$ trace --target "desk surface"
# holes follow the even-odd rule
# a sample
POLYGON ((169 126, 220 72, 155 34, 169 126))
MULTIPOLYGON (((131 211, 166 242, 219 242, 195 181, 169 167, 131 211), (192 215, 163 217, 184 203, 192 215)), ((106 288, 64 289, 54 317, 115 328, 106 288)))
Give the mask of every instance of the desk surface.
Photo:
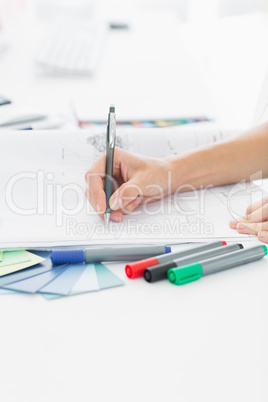
MULTIPOLYGON (((4 402, 54 402, 143 401, 224 402, 228 401, 267 402, 268 349, 267 336, 268 278, 267 259, 256 263, 207 277, 183 287, 172 286, 165 281, 151 285, 140 279, 132 281, 125 277, 122 265, 110 264, 110 269, 124 279, 125 286, 94 293, 48 301, 37 295, 12 295, 0 296, 1 326, 0 337, 1 347, 0 381, 1 397, 4 402)), ((0 61, 0 84, 2 92, 22 101, 31 99, 40 106, 49 107, 54 111, 68 112, 70 97, 89 91, 97 91, 101 82, 106 84, 110 77, 101 69, 95 80, 72 80, 47 78, 33 74, 32 53, 35 38, 32 34, 32 42, 22 50, 19 44, 0 61)), ((136 57, 121 57, 122 88, 129 79, 127 72, 136 57)), ((115 33, 109 43, 115 45, 115 36, 122 47, 126 39, 115 33)), ((140 71, 134 84, 147 77, 151 69, 147 67, 147 74, 140 71)), ((146 85, 146 91, 150 91, 156 75, 146 85)), ((112 84, 108 91, 114 92, 116 84, 112 84)), ((111 47, 105 57, 111 57, 111 47)), ((171 67, 174 72, 178 63, 171 67)))
POLYGON ((221 401, 267 401, 267 366, 268 348, 267 343, 268 273, 266 260, 207 277, 183 287, 176 287, 165 281, 152 285, 141 279, 131 281, 125 278, 122 265, 110 266, 112 271, 125 280, 125 286, 95 293, 49 301, 34 295, 8 295, 0 297, 1 313, 1 360, 0 373, 1 393, 6 401, 74 401, 85 402, 89 400, 100 401, 112 400, 123 401, 151 400, 158 401, 221 401))

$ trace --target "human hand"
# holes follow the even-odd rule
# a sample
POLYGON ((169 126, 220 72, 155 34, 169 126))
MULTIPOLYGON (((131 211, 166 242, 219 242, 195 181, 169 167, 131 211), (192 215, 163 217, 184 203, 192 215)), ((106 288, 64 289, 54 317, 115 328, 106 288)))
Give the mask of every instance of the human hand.
POLYGON ((263 242, 268 243, 268 197, 265 198, 253 204, 247 208, 245 216, 237 220, 230 221, 230 227, 237 230, 240 234, 253 234, 258 236, 259 240, 263 242))
MULTIPOLYGON (((132 154, 120 148, 115 148, 114 155, 114 167, 113 171, 114 177, 114 192, 110 199, 109 204, 111 208, 111 221, 121 222, 124 214, 130 213, 142 203, 148 203, 162 198, 168 194, 168 173, 170 169, 170 164, 167 160, 161 159, 155 159, 132 154)), ((85 179, 88 185, 86 195, 90 203, 97 212, 103 219, 106 208, 106 199, 104 190, 105 178, 106 155, 104 153, 99 160, 94 164, 86 174, 85 179)))

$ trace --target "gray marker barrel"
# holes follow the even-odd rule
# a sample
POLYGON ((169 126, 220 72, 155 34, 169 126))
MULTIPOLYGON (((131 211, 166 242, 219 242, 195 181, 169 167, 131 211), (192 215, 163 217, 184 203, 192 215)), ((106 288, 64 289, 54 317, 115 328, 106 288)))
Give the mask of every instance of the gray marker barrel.
POLYGON ((259 245, 254 247, 238 251, 233 252, 229 254, 216 257, 209 259, 203 260, 202 262, 169 269, 168 274, 168 278, 171 283, 178 285, 182 285, 186 283, 194 281, 201 278, 203 275, 207 275, 215 273, 232 268, 262 259, 267 253, 267 247, 263 245, 259 245))
POLYGON ((134 262, 126 265, 125 270, 126 274, 129 278, 133 279, 137 277, 143 276, 144 270, 149 267, 154 266, 166 262, 172 261, 177 258, 180 258, 194 254, 227 245, 225 241, 215 241, 215 242, 203 244, 202 245, 181 251, 175 252, 170 254, 170 256, 164 255, 166 256, 155 254, 155 257, 145 259, 134 262))
POLYGON ((53 250, 51 253, 51 260, 53 264, 76 263, 97 263, 107 261, 131 261, 136 260, 139 258, 144 258, 154 256, 158 254, 170 253, 172 249, 168 246, 154 245, 141 246, 101 247, 96 247, 88 248, 83 250, 79 249, 53 250))
POLYGON ((223 247, 218 247, 218 248, 194 254, 190 256, 173 260, 175 261, 165 263, 155 266, 148 268, 144 271, 144 277, 146 281, 152 283, 160 280, 167 279, 167 273, 169 269, 185 265, 196 262, 200 262, 209 258, 221 255, 230 253, 244 248, 242 244, 233 244, 223 247))

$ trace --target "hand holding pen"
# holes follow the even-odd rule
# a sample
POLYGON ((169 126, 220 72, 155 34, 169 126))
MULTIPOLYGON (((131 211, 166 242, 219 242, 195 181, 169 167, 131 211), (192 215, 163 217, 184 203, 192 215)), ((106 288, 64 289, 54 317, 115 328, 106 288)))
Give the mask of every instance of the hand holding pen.
MULTIPOLYGON (((170 170, 169 162, 162 159, 156 159, 135 155, 120 148, 116 147, 114 151, 114 163, 113 172, 114 192, 110 198, 109 205, 111 210, 110 219, 116 222, 122 222, 124 214, 128 214, 132 212, 142 203, 152 202, 161 198, 168 194, 168 173, 170 170), (153 188, 151 183, 154 183, 153 188)), ((104 213, 106 210, 106 195, 104 191, 104 180, 106 169, 106 156, 104 153, 94 164, 87 173, 85 178, 88 185, 86 195, 90 203, 97 212, 101 218, 104 218, 104 213)))

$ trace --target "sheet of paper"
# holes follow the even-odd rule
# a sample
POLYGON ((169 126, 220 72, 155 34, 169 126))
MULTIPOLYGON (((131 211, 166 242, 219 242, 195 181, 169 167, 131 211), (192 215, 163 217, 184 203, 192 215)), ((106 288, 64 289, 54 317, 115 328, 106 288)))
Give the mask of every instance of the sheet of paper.
MULTIPOLYGON (((86 201, 84 193, 86 186, 84 175, 89 167, 103 151, 105 133, 101 131, 81 131, 71 133, 59 132, 33 133, 3 132, 0 153, 2 162, 0 169, 0 248, 5 249, 12 247, 51 247, 61 245, 132 244, 169 243, 205 241, 217 238, 229 240, 251 239, 230 229, 228 223, 230 219, 244 214, 246 207, 256 199, 260 199, 264 194, 253 184, 240 183, 236 185, 183 193, 168 197, 158 202, 139 207, 134 213, 125 217, 122 223, 111 222, 108 229, 86 201)), ((213 142, 232 134, 214 128, 205 130, 190 127, 181 129, 129 130, 118 135, 119 145, 132 151, 141 152, 156 156, 172 155, 178 152, 204 143, 213 142)))
POLYGON ((86 267, 86 264, 69 264, 62 274, 39 290, 40 293, 55 294, 65 296, 69 295, 76 282, 80 279, 79 278, 83 273, 86 267))
POLYGON ((0 263, 3 259, 3 252, 0 251, 0 263))
POLYGON ((27 260, 26 262, 22 262, 11 265, 4 266, 0 268, 0 277, 3 276, 31 267, 36 265, 44 261, 44 258, 38 256, 29 252, 25 252, 27 255, 27 260))
POLYGON ((55 268, 45 273, 28 278, 14 283, 10 283, 4 286, 2 286, 2 288, 22 292, 31 293, 35 293, 37 292, 47 284, 52 281, 59 275, 63 273, 67 266, 60 266, 62 267, 55 268))
POLYGON ((0 263, 0 274, 1 272, 1 268, 4 267, 15 264, 25 262, 30 260, 31 258, 30 254, 23 250, 19 250, 17 251, 6 251, 3 253, 3 257, 0 263))

